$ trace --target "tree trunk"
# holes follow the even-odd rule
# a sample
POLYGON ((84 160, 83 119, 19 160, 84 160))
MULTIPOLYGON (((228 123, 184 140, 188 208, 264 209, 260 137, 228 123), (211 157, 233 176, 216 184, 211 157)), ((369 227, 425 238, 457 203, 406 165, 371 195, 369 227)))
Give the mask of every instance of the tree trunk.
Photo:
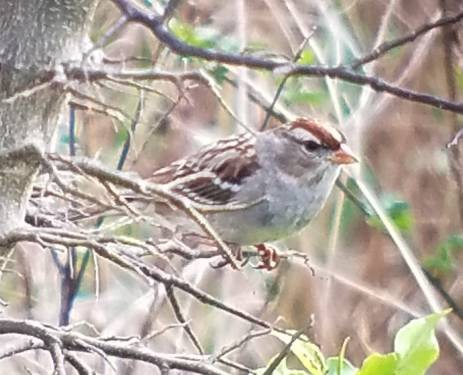
POLYGON ((50 82, 51 72, 58 71, 61 63, 80 61, 83 51, 90 47, 86 39, 88 21, 93 12, 95 0, 0 0, 0 236, 15 228, 23 225, 27 200, 29 198, 32 182, 40 167, 39 162, 32 157, 4 157, 13 151, 22 149, 27 145, 33 144, 41 150, 46 150, 54 133, 65 96, 62 82, 50 82))

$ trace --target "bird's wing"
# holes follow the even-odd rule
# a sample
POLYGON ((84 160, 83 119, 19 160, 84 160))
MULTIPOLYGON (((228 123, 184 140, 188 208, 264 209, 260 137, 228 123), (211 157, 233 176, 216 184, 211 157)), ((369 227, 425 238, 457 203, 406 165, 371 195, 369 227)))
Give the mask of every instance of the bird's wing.
POLYGON ((169 185, 173 192, 179 193, 188 198, 192 201, 204 205, 224 205, 235 203, 235 197, 240 190, 243 180, 254 173, 259 167, 255 151, 255 137, 250 134, 242 134, 241 136, 225 139, 203 149, 189 157, 175 162, 166 167, 154 172, 150 180, 169 185))

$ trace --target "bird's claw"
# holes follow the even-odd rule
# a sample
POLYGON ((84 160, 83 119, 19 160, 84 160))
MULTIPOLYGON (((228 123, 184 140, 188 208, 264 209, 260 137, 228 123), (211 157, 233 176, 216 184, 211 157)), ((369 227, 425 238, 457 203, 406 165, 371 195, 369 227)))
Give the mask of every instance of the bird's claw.
POLYGON ((280 256, 279 256, 277 251, 274 247, 264 244, 255 245, 257 251, 260 258, 260 262, 253 268, 260 269, 264 269, 269 271, 273 270, 277 268, 281 260, 280 256))
MULTIPOLYGON (((259 262, 255 265, 253 265, 253 268, 258 269, 262 269, 266 270, 271 271, 277 268, 279 264, 281 259, 276 249, 275 248, 265 244, 254 245, 257 251, 257 257, 259 258, 259 262)), ((239 263, 239 268, 244 267, 249 261, 252 255, 244 255, 242 249, 238 247, 236 254, 236 259, 239 263)), ((228 259, 224 258, 215 264, 211 264, 211 267, 215 269, 222 268, 232 263, 228 259)), ((233 265, 230 266, 235 269, 233 265)))

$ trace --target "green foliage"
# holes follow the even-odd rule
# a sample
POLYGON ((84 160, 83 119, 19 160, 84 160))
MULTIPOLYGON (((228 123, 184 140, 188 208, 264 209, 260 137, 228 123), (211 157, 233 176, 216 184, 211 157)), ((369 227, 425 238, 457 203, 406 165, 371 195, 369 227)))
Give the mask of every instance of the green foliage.
POLYGON ((354 375, 358 373, 358 369, 352 365, 349 361, 343 358, 335 356, 336 357, 330 357, 326 360, 327 366, 326 371, 326 375, 354 375))
POLYGON ((321 105, 329 101, 329 97, 326 91, 320 90, 316 91, 312 88, 309 89, 305 87, 300 79, 291 78, 286 82, 282 97, 284 101, 287 105, 294 104, 302 104, 321 105))
POLYGON ((131 126, 128 124, 126 124, 122 126, 119 126, 115 135, 114 145, 115 147, 119 147, 126 141, 129 136, 128 126, 131 126))
MULTIPOLYGON (((175 19, 172 19, 169 24, 170 31, 179 38, 179 39, 192 46, 207 49, 217 49, 226 52, 239 52, 239 45, 235 38, 223 36, 217 29, 206 26, 197 26, 195 27, 175 19)), ((209 73, 215 80, 218 84, 222 84, 226 77, 229 71, 229 69, 224 65, 216 63, 210 63, 205 65, 202 62, 202 67, 207 69, 209 73)), ((188 57, 182 57, 182 58, 190 61, 195 59, 188 57)))
POLYGON ((457 85, 457 87, 460 89, 458 90, 463 90, 463 71, 460 66, 456 66, 454 72, 455 73, 454 75, 457 85))
POLYGON ((365 359, 362 365, 362 368, 358 371, 357 375, 373 375, 371 374, 379 375, 383 375, 394 374, 399 358, 398 353, 390 353, 385 355, 377 353, 373 353, 365 359))
MULTIPOLYGON (((291 369, 288 367, 286 358, 279 363, 278 367, 273 372, 273 374, 290 375, 296 375, 309 373, 313 375, 326 375, 327 367, 324 356, 318 346, 310 342, 306 336, 303 335, 291 345, 291 352, 298 360, 302 365, 305 370, 301 370, 291 369)), ((288 331, 288 335, 278 332, 272 332, 273 335, 287 345, 291 340, 291 335, 295 335, 296 331, 288 331)), ((260 375, 265 374, 266 368, 255 371, 260 375)), ((269 362, 269 366, 273 362, 274 358, 269 362)))
POLYGON ((229 70, 225 65, 217 64, 207 71, 209 72, 209 73, 214 79, 218 84, 222 84, 225 80, 229 71, 229 70))
MULTIPOLYGON (((307 372, 303 370, 290 369, 287 364, 287 362, 286 358, 284 359, 283 359, 275 370, 273 370, 272 375, 307 375, 307 372)), ((264 367, 263 369, 259 369, 254 372, 258 375, 262 375, 265 374, 266 369, 264 367)), ((273 357, 272 360, 274 359, 273 357)))
POLYGON ((281 286, 280 284, 274 277, 264 276, 264 284, 266 292, 266 294, 268 297, 269 301, 272 301, 277 298, 277 297, 281 291, 281 286))
POLYGON ((426 370, 435 362, 439 354, 439 347, 435 333, 435 329, 439 320, 450 311, 448 310, 443 312, 432 314, 423 318, 413 320, 404 327, 400 329, 395 338, 394 343, 394 349, 399 357, 395 370, 392 374, 397 375, 407 375, 411 374, 418 375, 424 374, 426 370))
POLYGON ((192 46, 208 49, 219 49, 228 52, 237 52, 239 48, 238 42, 234 38, 226 37, 220 34, 218 30, 214 28, 206 26, 197 26, 195 27, 185 23, 183 23, 173 18, 169 23, 170 31, 181 40, 192 46))
POLYGON ((455 255, 459 252, 463 250, 463 234, 456 234, 450 236, 445 240, 438 245, 435 251, 435 255, 427 258, 423 263, 424 267, 428 270, 432 272, 436 275, 444 276, 449 274, 456 269, 455 255))
MULTIPOLYGON (((352 365, 344 356, 347 340, 343 346, 339 356, 325 358, 319 347, 311 342, 306 336, 302 336, 291 345, 291 352, 300 364, 299 369, 288 368, 287 358, 283 359, 272 373, 279 375, 395 375, 424 375, 427 369, 437 360, 439 353, 439 346, 435 334, 435 329, 439 320, 449 312, 448 310, 440 313, 432 314, 422 318, 412 320, 398 331, 394 340, 394 351, 386 354, 373 353, 364 360, 360 369, 352 365)), ((291 340, 290 335, 294 335, 295 331, 289 331, 287 335, 273 331, 273 335, 287 345, 291 340)), ((265 374, 266 368, 256 370, 259 375, 265 374)))
POLYGON ((316 62, 316 58, 314 53, 312 49, 304 49, 299 58, 298 63, 302 64, 303 65, 310 65, 315 63, 316 62))
MULTIPOLYGON (((404 233, 408 233, 412 229, 413 223, 413 217, 408 203, 397 198, 391 195, 387 194, 381 198, 381 203, 388 215, 399 230, 404 233)), ((384 231, 385 229, 383 224, 379 217, 375 213, 367 219, 367 223, 374 228, 379 229, 384 231)))
MULTIPOLYGON (((318 346, 310 342, 306 337, 302 336, 304 339, 299 339, 294 342, 291 347, 291 352, 293 353, 303 366, 304 368, 314 375, 323 375, 326 371, 326 364, 325 359, 321 351, 318 346)), ((273 334, 287 345, 291 339, 290 337, 281 333, 276 332, 273 334)), ((296 332, 288 332, 293 335, 296 332)))
MULTIPOLYGON (((62 135, 61 133, 59 140, 60 138, 59 143, 67 146, 68 144, 69 146, 70 138, 70 137, 68 133, 63 133, 62 135)), ((78 142, 77 138, 76 141, 77 142, 78 142)))

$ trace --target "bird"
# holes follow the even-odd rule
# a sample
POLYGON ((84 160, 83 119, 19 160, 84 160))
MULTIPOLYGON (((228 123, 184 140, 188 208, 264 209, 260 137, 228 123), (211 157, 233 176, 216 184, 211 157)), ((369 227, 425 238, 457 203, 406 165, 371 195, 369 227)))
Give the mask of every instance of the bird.
POLYGON ((202 148, 191 155, 176 161, 154 172, 148 180, 168 186, 171 191, 195 205, 206 208, 204 216, 219 236, 228 243, 240 246, 254 245, 261 250, 262 244, 283 239, 303 229, 319 212, 327 200, 343 165, 347 165, 359 161, 346 143, 346 139, 340 131, 311 118, 301 117, 277 127, 255 133, 247 132, 223 139, 202 148))

